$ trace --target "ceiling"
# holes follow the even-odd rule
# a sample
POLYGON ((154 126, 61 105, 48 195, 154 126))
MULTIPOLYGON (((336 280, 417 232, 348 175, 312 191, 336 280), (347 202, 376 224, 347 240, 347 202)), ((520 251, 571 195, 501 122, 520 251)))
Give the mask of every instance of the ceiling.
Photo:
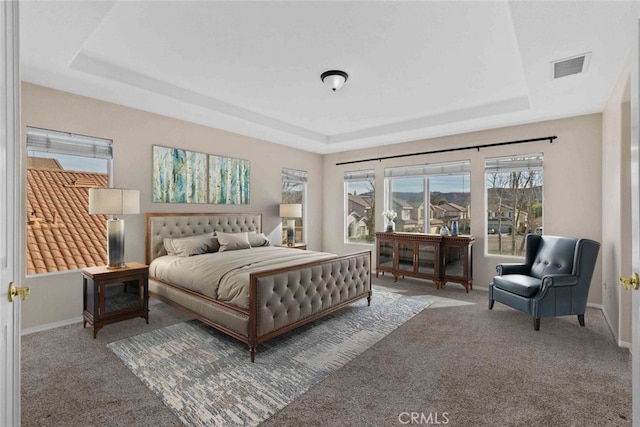
POLYGON ((591 113, 602 112, 627 59, 640 9, 638 1, 494 1, 355 2, 349 1, 246 2, 62 1, 22 1, 20 11, 22 79, 26 81, 319 153, 329 153, 591 113), (550 62, 591 52, 587 72, 553 80, 550 62), (347 83, 335 93, 321 83, 320 73, 337 68, 350 74, 347 83))

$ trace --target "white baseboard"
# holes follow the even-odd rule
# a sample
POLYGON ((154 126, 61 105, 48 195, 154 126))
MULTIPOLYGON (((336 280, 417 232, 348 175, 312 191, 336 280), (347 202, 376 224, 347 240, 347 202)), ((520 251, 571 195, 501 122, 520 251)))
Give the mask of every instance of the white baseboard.
POLYGON ((596 304, 588 303, 587 306, 598 308, 601 310, 609 327, 610 331, 612 334, 619 347, 631 349, 631 343, 626 341, 620 340, 616 330, 613 326, 613 324, 610 319, 607 313, 600 304, 596 304))
POLYGON ((617 341, 619 346, 619 347, 624 348, 629 348, 627 349, 631 350, 631 345, 632 343, 625 341, 619 340, 617 341))
POLYGON ((604 312, 602 304, 590 303, 588 301, 587 306, 587 307, 591 307, 599 309, 603 311, 604 312))
POLYGON ((55 328, 69 325, 82 322, 83 320, 82 316, 79 317, 51 323, 23 329, 21 331, 21 336, 27 335, 33 333, 39 332, 55 328))
MULTIPOLYGON (((79 323, 83 321, 82 315, 77 317, 60 321, 23 329, 21 331, 21 336, 52 329, 59 327, 66 326, 72 324, 79 323)), ((154 298, 149 298, 149 306, 157 305, 162 303, 161 301, 154 298)))

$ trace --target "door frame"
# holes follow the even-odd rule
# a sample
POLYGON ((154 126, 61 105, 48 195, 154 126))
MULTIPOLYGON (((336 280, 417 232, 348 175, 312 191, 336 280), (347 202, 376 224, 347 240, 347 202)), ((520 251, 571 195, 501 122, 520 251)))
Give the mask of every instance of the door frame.
POLYGON ((19 62, 19 1, 0 1, 0 53, 3 59, 0 69, 0 155, 0 230, 2 236, 0 243, 0 361, 0 424, 10 426, 20 426, 20 302, 10 302, 8 294, 9 282, 16 282, 16 277, 22 278, 20 266, 23 262, 22 241, 19 237, 21 228, 19 219, 23 210, 21 206, 22 170, 20 166, 22 156, 20 140, 20 85, 19 62))
MULTIPOLYGON (((630 123, 631 127, 631 209, 632 253, 632 272, 640 272, 640 19, 636 19, 632 39, 631 64, 631 77, 630 81, 631 93, 630 99, 631 115, 630 123)), ((631 370, 632 392, 632 426, 640 426, 640 290, 631 291, 632 304, 632 326, 631 349, 632 365, 631 370)))

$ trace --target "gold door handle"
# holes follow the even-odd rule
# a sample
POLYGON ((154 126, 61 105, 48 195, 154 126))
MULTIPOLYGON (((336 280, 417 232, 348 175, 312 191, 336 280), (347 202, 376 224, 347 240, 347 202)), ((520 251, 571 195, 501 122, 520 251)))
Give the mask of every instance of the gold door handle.
POLYGON ((634 273, 633 277, 620 277, 619 281, 622 286, 627 290, 631 289, 632 286, 634 290, 638 290, 640 287, 640 280, 638 274, 639 273, 634 273))
POLYGON ((10 282, 9 287, 8 297, 10 302, 14 301, 15 297, 20 296, 20 298, 24 301, 26 298, 30 293, 30 288, 28 287, 18 287, 14 286, 13 282, 10 282))

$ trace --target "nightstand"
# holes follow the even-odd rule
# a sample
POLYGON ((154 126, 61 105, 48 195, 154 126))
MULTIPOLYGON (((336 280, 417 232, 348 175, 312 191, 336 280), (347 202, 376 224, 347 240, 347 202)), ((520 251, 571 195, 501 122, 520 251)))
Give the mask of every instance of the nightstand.
POLYGON ((124 268, 110 269, 105 266, 83 268, 83 328, 89 323, 93 325, 93 335, 95 339, 99 330, 105 325, 124 320, 140 317, 144 318, 148 325, 148 266, 137 262, 129 262, 124 268))
POLYGON ((307 244, 305 243, 299 242, 292 245, 284 244, 276 245, 274 246, 280 247, 291 248, 305 250, 307 249, 307 244))

